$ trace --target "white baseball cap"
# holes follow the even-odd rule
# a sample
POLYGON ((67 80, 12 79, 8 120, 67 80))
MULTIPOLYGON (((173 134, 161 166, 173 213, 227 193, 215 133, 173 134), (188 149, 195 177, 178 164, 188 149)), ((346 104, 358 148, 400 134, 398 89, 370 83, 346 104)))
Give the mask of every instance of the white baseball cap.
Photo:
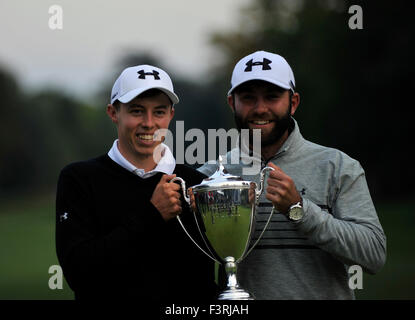
POLYGON ((171 100, 173 104, 177 104, 179 100, 177 96, 174 92, 172 81, 167 73, 161 69, 150 65, 138 65, 140 66, 135 66, 124 69, 113 85, 110 101, 112 105, 116 100, 126 104, 142 93, 151 89, 158 89, 165 93, 171 100))
POLYGON ((231 83, 231 88, 228 92, 228 96, 230 96, 234 89, 245 82, 252 80, 262 80, 276 85, 285 89, 295 91, 295 79, 291 68, 287 61, 280 55, 264 51, 258 51, 243 58, 236 64, 232 74, 231 83))

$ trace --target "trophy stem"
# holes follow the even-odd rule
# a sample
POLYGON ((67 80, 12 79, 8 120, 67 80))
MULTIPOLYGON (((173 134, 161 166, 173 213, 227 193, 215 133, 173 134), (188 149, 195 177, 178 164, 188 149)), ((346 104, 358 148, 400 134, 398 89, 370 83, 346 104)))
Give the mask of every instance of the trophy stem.
POLYGON ((235 262, 234 261, 233 257, 228 257, 225 266, 225 271, 227 275, 228 279, 227 283, 227 287, 231 288, 235 288, 239 287, 239 285, 236 276, 237 267, 235 262))
POLYGON ((218 300, 254 300, 253 295, 241 288, 238 283, 236 275, 237 269, 237 265, 234 257, 225 257, 225 270, 227 277, 227 285, 225 290, 219 295, 218 300))

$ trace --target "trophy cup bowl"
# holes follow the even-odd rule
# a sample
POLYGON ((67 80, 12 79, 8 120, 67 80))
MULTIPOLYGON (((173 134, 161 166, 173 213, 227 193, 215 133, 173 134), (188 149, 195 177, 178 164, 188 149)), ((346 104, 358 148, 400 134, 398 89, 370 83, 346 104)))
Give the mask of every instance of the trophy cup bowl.
MULTIPOLYGON (((271 219, 274 209, 273 209, 263 230, 256 242, 249 248, 255 225, 255 214, 259 197, 263 190, 265 171, 274 169, 268 166, 262 169, 259 189, 255 182, 245 181, 240 177, 228 174, 222 164, 222 159, 220 155, 218 169, 213 175, 203 180, 201 184, 191 187, 196 207, 194 217, 200 233, 205 244, 206 251, 195 242, 185 228, 178 214, 177 218, 184 231, 200 250, 212 259, 224 266, 227 278, 227 287, 218 295, 218 300, 253 300, 254 296, 242 288, 237 281, 237 264, 244 259, 260 240, 271 219)), ((177 176, 169 182, 180 181, 185 199, 190 206, 190 197, 187 193, 184 180, 177 176)))

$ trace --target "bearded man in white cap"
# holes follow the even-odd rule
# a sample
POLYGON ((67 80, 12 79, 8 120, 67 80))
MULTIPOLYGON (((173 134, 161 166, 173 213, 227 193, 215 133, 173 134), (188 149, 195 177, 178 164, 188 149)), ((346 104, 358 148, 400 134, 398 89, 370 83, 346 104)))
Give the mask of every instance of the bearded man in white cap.
MULTIPOLYGON (((375 210, 361 165, 341 151, 315 144, 304 139, 300 132, 299 125, 293 117, 300 103, 300 95, 296 92, 294 75, 287 61, 279 55, 260 50, 243 58, 237 63, 232 74, 231 87, 228 93, 228 103, 233 112, 238 129, 260 130, 261 144, 260 154, 255 153, 252 137, 227 153, 225 167, 228 172, 259 183, 259 171, 255 174, 244 174, 244 170, 256 161, 259 169, 268 166, 273 168, 265 182, 265 192, 261 195, 256 218, 257 222, 253 241, 257 239, 264 227, 271 210, 275 212, 269 225, 259 243, 245 259, 239 263, 237 277, 242 287, 259 299, 354 299, 353 286, 349 285, 349 267, 354 265, 373 275, 384 265, 386 257, 386 238, 375 210)), ((207 176, 216 171, 217 164, 207 163, 198 169, 207 176)))
POLYGON ((162 143, 167 129, 174 115, 174 106, 179 100, 173 89, 173 84, 168 74, 159 68, 147 64, 126 68, 115 81, 107 111, 108 115, 117 128, 118 136, 108 153, 90 160, 70 164, 62 170, 58 180, 56 207, 56 237, 57 255, 67 281, 78 299, 123 299, 166 300, 170 299, 203 300, 214 298, 217 289, 214 280, 214 264, 187 237, 175 218, 179 214, 193 238, 201 241, 188 207, 182 200, 179 184, 168 182, 178 175, 190 185, 199 184, 205 176, 199 172, 184 165, 177 164, 168 146, 162 143))

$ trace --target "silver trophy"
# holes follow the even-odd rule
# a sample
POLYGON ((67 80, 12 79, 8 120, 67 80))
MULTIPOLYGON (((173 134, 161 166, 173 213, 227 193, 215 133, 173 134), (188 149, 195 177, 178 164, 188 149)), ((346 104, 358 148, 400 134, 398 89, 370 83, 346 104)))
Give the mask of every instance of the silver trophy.
MULTIPOLYGON (((196 207, 194 215, 198 229, 206 246, 206 250, 202 249, 188 233, 179 216, 177 218, 184 231, 199 249, 212 259, 224 266, 227 278, 227 286, 218 296, 218 300, 253 300, 254 296, 239 286, 237 279, 237 264, 245 258, 258 243, 272 218, 274 207, 271 212, 265 226, 256 242, 250 248, 249 246, 255 227, 255 214, 259 199, 263 191, 265 172, 274 169, 270 167, 262 168, 260 175, 260 185, 258 190, 256 182, 244 181, 241 177, 228 174, 222 164, 222 159, 220 155, 218 169, 213 175, 203 180, 201 184, 191 187, 196 207)), ((169 182, 180 181, 185 200, 190 205, 190 196, 186 190, 185 181, 179 177, 175 177, 169 182)))

